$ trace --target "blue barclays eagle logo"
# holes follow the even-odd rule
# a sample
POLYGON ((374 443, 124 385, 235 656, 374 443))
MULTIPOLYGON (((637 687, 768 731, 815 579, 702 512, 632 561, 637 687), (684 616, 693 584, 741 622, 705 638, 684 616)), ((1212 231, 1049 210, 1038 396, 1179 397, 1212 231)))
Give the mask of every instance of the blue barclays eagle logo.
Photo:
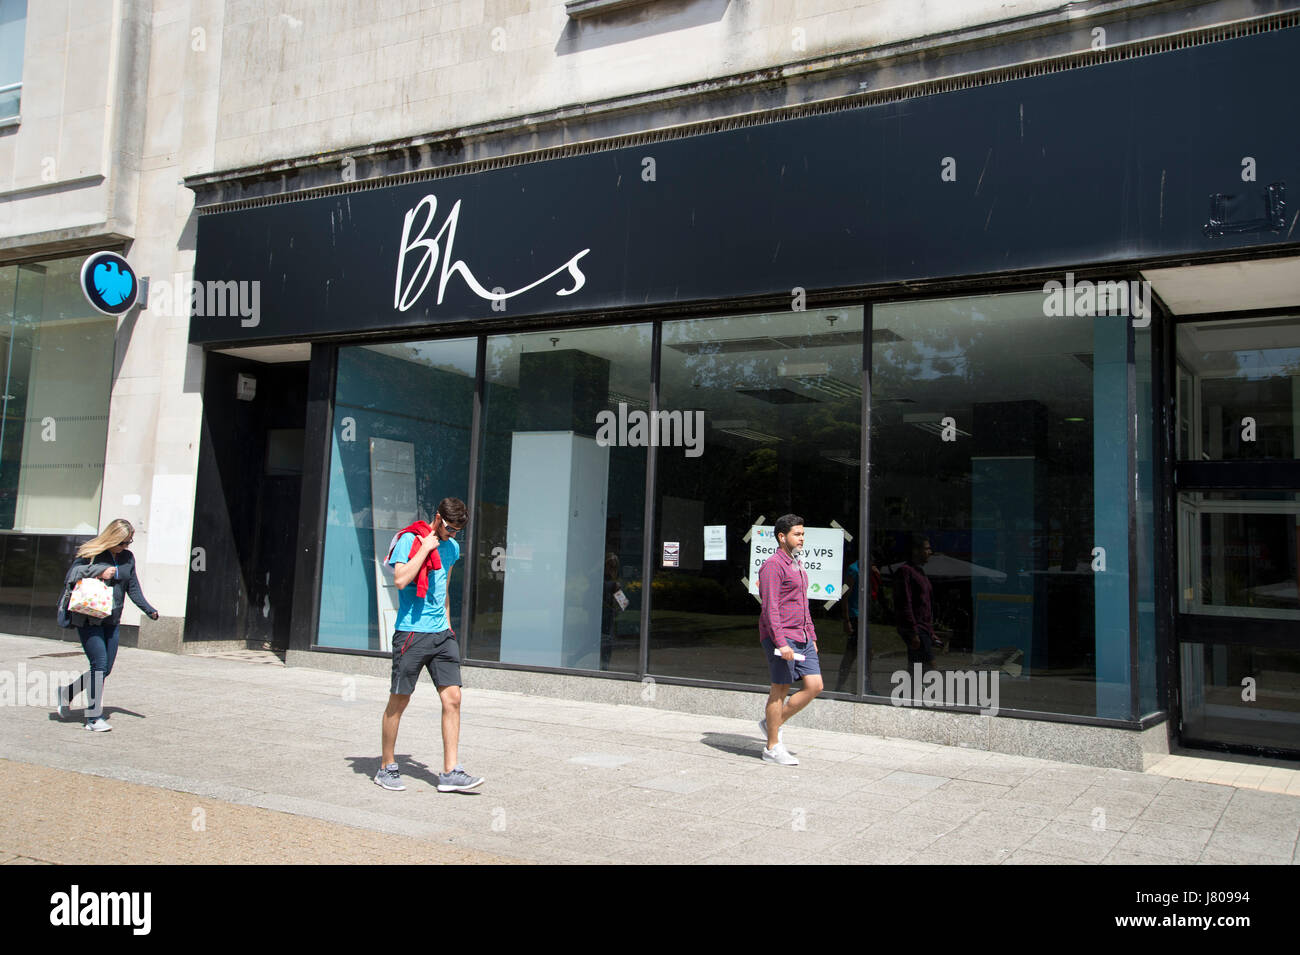
POLYGON ((110 307, 116 307, 129 299, 134 290, 134 277, 130 272, 121 270, 117 262, 109 261, 96 265, 93 270, 93 280, 96 291, 110 307))

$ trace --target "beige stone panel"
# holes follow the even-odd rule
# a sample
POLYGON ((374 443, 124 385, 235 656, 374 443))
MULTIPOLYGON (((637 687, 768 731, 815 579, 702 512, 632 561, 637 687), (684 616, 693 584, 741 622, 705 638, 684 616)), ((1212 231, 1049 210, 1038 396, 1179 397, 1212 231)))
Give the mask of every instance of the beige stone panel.
MULTIPOLYGON (((0 192, 8 191, 13 187, 14 173, 14 160, 17 135, 8 136, 0 136, 0 192)), ((3 216, 9 212, 13 202, 0 203, 0 216, 3 216)))
POLYGON ((153 460, 159 397, 155 394, 120 394, 114 396, 112 406, 105 462, 108 467, 119 465, 149 462, 153 460))
POLYGON ((161 388, 161 379, 155 376, 127 377, 119 376, 113 383, 113 395, 114 401, 119 396, 159 395, 161 388))
POLYGON ((154 0, 151 23, 155 27, 176 23, 187 23, 192 5, 191 0, 154 0))
POLYGON ((485 18, 485 7, 484 0, 464 0, 456 5, 459 11, 459 27, 473 26, 483 23, 485 18))
POLYGON ((22 77, 23 85, 20 108, 23 124, 32 119, 58 115, 62 108, 63 95, 67 66, 62 46, 47 54, 36 53, 24 56, 22 77))
MULTIPOLYGON (((189 565, 175 566, 148 559, 148 548, 139 546, 138 542, 145 536, 143 532, 137 531, 137 542, 131 547, 137 558, 137 565, 141 589, 149 601, 159 612, 161 616, 181 617, 185 615, 189 565)), ((192 515, 189 527, 170 529, 158 529, 154 534, 182 535, 187 545, 192 529, 192 515)), ((128 601, 128 609, 125 613, 136 608, 128 601)), ((137 615, 142 616, 137 609, 137 615)))
MULTIPOLYGON (((179 165, 177 178, 211 171, 214 167, 213 161, 217 123, 217 109, 219 90, 214 87, 192 94, 187 93, 182 113, 183 127, 181 152, 178 158, 179 165)), ((193 203, 193 193, 183 188, 184 197, 178 196, 177 214, 187 214, 193 203)))
POLYGON ((165 356, 160 331, 165 325, 152 310, 140 314, 132 331, 125 358, 122 362, 119 375, 132 377, 155 376, 160 373, 161 363, 165 356))
POLYGON ((106 189, 102 184, 82 184, 63 191, 30 192, 15 202, 0 203, 0 207, 13 206, 11 219, 2 236, 20 236, 42 231, 100 225, 105 221, 106 189))
POLYGON ((157 97, 183 92, 189 78, 184 66, 190 54, 190 28, 188 22, 180 20, 160 25, 155 16, 154 29, 150 38, 150 59, 147 94, 151 100, 157 97))
POLYGON ((258 134, 286 124, 277 121, 277 113, 288 112, 298 108, 297 101, 276 106, 265 106, 223 116, 220 128, 220 135, 224 138, 236 138, 258 134))
POLYGON ((109 98, 110 70, 109 50, 101 37, 94 33, 87 41, 69 44, 67 58, 68 65, 61 109, 66 114, 106 106, 109 98))
POLYGON ((38 187, 44 185, 51 185, 61 177, 61 171, 57 163, 62 121, 56 117, 41 119, 25 119, 14 137, 15 145, 13 164, 13 188, 38 187), (50 167, 45 163, 46 159, 53 160, 53 180, 47 180, 42 173, 50 167))
POLYGON ((198 395, 192 396, 193 401, 184 401, 185 395, 172 390, 166 400, 173 408, 190 406, 186 415, 172 414, 159 419, 155 462, 158 467, 158 473, 185 473, 193 470, 197 458, 200 433, 200 400, 198 395))
POLYGON ((27 50, 30 50, 33 42, 47 41, 54 37, 59 37, 65 34, 68 28, 68 12, 69 0, 42 0, 35 2, 29 0, 25 28, 27 50))
POLYGON ((105 137, 108 114, 104 106, 64 114, 58 156, 58 176, 62 180, 107 172, 107 162, 105 137))
POLYGON ((147 157, 163 156, 174 159, 181 147, 183 94, 178 92, 150 99, 143 146, 143 155, 147 157))
POLYGON ((103 0, 69 0, 67 6, 69 19, 71 23, 87 27, 92 26, 102 29, 113 20, 114 4, 103 0))

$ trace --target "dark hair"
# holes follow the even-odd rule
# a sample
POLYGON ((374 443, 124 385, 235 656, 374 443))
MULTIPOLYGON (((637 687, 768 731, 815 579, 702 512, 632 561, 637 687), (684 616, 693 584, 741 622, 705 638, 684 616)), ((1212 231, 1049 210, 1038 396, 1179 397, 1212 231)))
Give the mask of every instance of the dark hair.
POLYGON ((466 525, 468 514, 466 506, 459 498, 449 497, 443 499, 437 506, 436 512, 442 516, 444 521, 462 528, 466 525))
POLYGON ((788 534, 792 527, 804 524, 804 519, 801 517, 792 513, 788 513, 778 518, 775 523, 774 528, 774 535, 779 535, 788 534))
POLYGON ((922 548, 924 544, 931 543, 929 536, 923 533, 916 532, 909 534, 907 541, 908 543, 908 553, 909 557, 922 548))

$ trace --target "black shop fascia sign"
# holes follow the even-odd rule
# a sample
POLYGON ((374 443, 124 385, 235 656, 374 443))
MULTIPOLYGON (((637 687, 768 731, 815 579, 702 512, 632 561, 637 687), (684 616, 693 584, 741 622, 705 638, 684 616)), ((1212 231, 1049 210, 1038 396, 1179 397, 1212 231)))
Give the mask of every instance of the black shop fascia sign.
POLYGON ((1294 244, 1276 218, 1287 187, 1300 181, 1300 124, 1277 121, 1277 96, 1293 87, 1292 64, 1300 61, 1300 29, 1285 30, 898 102, 450 177, 205 215, 199 219, 196 278, 203 282, 260 282, 260 315, 255 325, 236 316, 192 316, 192 343, 231 344, 422 329, 450 321, 495 320, 746 297, 1033 270, 1041 271, 1294 244), (1259 181, 1242 178, 1247 156, 1259 181))

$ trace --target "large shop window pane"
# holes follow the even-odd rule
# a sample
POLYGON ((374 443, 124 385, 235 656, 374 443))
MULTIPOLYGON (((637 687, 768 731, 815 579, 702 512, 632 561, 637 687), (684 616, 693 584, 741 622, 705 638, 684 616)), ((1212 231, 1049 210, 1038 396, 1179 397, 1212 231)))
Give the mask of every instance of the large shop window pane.
POLYGON ((1275 748, 1300 753, 1300 649, 1192 643, 1179 644, 1182 675, 1182 736, 1186 740, 1275 748), (1242 687, 1248 677, 1255 692, 1246 699, 1242 687))
MULTIPOLYGON (((398 605, 398 593, 380 568, 394 533, 417 520, 432 521, 438 502, 449 496, 468 501, 469 450, 477 349, 474 338, 345 348, 339 350, 320 610, 317 645, 355 649, 390 650, 398 605)), ((454 566, 449 582, 449 610, 453 628, 459 627, 464 561, 454 566)))
POLYGON ((863 317, 858 307, 664 323, 661 357, 661 409, 698 422, 697 446, 660 448, 652 588, 649 670, 652 674, 767 686, 771 675, 758 643, 759 604, 747 585, 756 578, 750 528, 757 523, 769 525, 786 512, 800 515, 808 529, 823 529, 816 547, 810 537, 804 552, 811 579, 823 578, 810 604, 827 689, 857 693, 856 648, 848 644, 844 582, 856 556, 837 525, 855 535, 859 522, 863 317), (705 543, 712 528, 722 543, 705 543))
MULTIPOLYGON (((1129 664, 1130 605, 1128 567, 1130 506, 1128 420, 1130 327, 1125 319, 1045 317, 1041 292, 877 306, 873 314, 873 347, 870 518, 872 562, 885 584, 871 614, 871 689, 880 696, 907 685, 897 675, 923 665, 903 640, 899 581, 911 574, 908 538, 927 538, 934 553, 919 571, 928 577, 934 668, 954 674, 976 672, 989 693, 996 678, 999 708, 1131 719, 1129 664)), ((944 686, 969 692, 972 683, 944 677, 944 686)))
POLYGON ((548 667, 636 672, 639 654, 646 445, 627 424, 645 413, 649 403, 652 326, 638 325, 490 337, 487 342, 484 393, 484 422, 478 508, 470 531, 475 535, 478 558, 469 650, 472 659, 548 667))
POLYGON ((1156 635, 1156 570, 1158 563, 1155 540, 1156 463, 1155 456, 1154 384, 1152 374, 1152 334, 1149 328, 1135 329, 1134 338, 1136 405, 1139 424, 1136 433, 1138 476, 1138 494, 1136 517, 1138 631, 1139 717, 1156 712, 1158 705, 1156 635))
POLYGON ((1300 319, 1293 316, 1189 323, 1178 326, 1178 454, 1182 460, 1294 460, 1300 458, 1300 319))
POLYGON ((1181 589, 1180 610, 1185 613, 1291 621, 1300 620, 1300 566, 1297 561, 1297 548, 1300 541, 1300 493, 1275 491, 1206 492, 1181 493, 1178 497, 1181 589))
POLYGON ((93 311, 86 302, 79 286, 80 257, 0 268, 0 374, 2 381, 0 424, 0 529, 42 533, 97 534, 104 464, 113 363, 116 320, 93 311))

